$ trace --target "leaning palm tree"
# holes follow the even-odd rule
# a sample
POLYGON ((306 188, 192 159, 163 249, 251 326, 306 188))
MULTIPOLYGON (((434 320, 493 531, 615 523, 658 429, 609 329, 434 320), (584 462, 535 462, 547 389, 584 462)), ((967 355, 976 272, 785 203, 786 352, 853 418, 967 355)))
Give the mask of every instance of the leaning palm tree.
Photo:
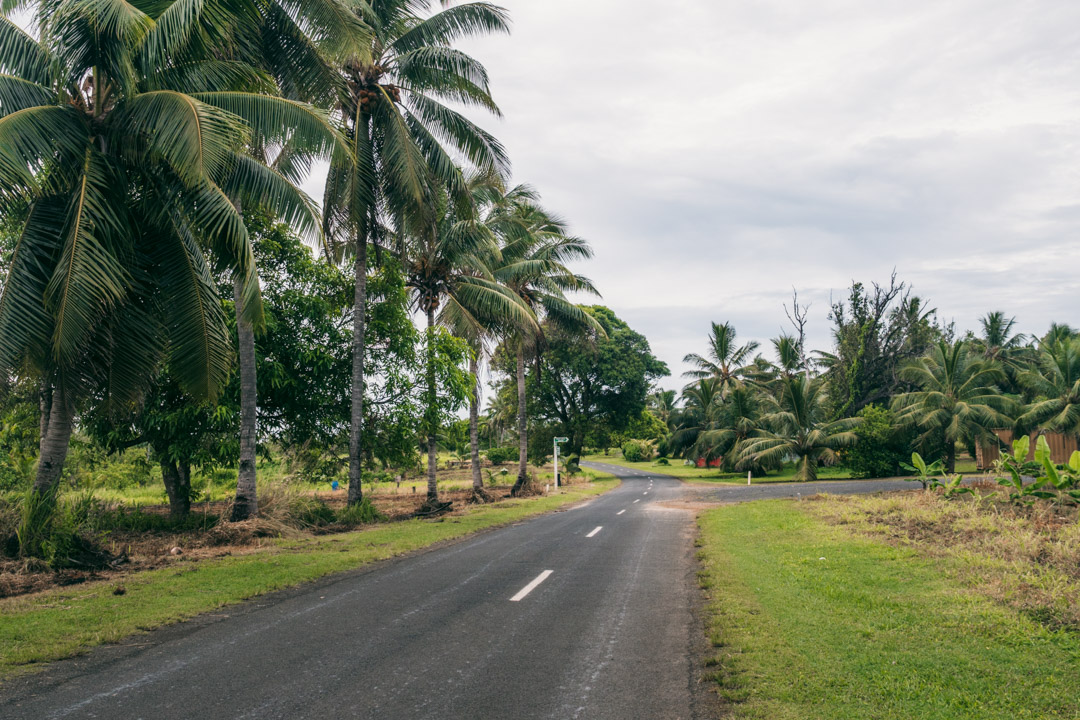
POLYGON ((528 447, 525 360, 527 351, 538 356, 545 340, 539 323, 544 322, 568 331, 587 331, 603 334, 603 329, 589 313, 566 298, 567 291, 600 295, 589 279, 572 271, 568 266, 569 261, 592 258, 592 250, 587 241, 567 234, 566 223, 523 195, 504 210, 498 220, 489 217, 489 223, 497 223, 504 240, 499 260, 493 271, 493 278, 517 295, 531 311, 536 323, 519 324, 506 329, 505 337, 515 351, 518 400, 519 467, 517 478, 511 492, 517 496, 529 482, 527 471, 528 447))
POLYGON ((861 421, 860 417, 829 421, 822 381, 804 375, 782 378, 774 388, 772 393, 765 396, 766 410, 760 421, 767 429, 760 430, 758 436, 745 441, 739 455, 739 461, 774 466, 792 457, 797 463, 796 479, 803 482, 816 480, 818 463, 829 464, 837 460, 836 450, 855 444, 857 438, 853 430, 861 421))
POLYGON ((1073 433, 1080 432, 1080 339, 1071 339, 1042 345, 1036 366, 1019 373, 1017 379, 1022 386, 1032 391, 1038 399, 1017 419, 1017 426, 1024 432, 1044 424, 1056 430, 1073 433))
POLYGON ((989 437, 991 428, 1011 425, 1012 421, 1006 413, 1013 412, 1013 402, 998 391, 997 384, 1006 378, 999 364, 986 361, 972 351, 967 342, 961 340, 951 344, 941 341, 924 357, 902 368, 899 373, 900 379, 919 389, 897 396, 892 403, 899 424, 917 427, 922 432, 919 443, 938 441, 944 442, 946 471, 952 473, 955 469, 955 448, 958 441, 989 437))
POLYGON ((748 365, 751 359, 751 355, 758 346, 758 342, 750 342, 740 346, 736 345, 737 332, 730 323, 717 324, 713 322, 708 340, 709 348, 706 357, 692 352, 683 358, 683 362, 693 365, 693 369, 683 373, 684 377, 699 379, 709 377, 716 378, 720 384, 719 390, 723 395, 740 384, 751 371, 748 365))
POLYGON ((500 112, 489 94, 487 70, 473 58, 451 46, 459 38, 486 33, 508 31, 508 16, 502 8, 483 2, 451 6, 429 16, 422 15, 435 4, 429 0, 383 0, 360 6, 357 12, 371 31, 370 46, 341 62, 338 68, 341 88, 336 101, 336 112, 350 141, 349 157, 338 157, 331 164, 324 197, 324 225, 337 253, 351 250, 355 275, 352 391, 349 448, 349 504, 362 500, 361 474, 366 290, 369 245, 384 245, 386 219, 400 223, 408 216, 420 224, 427 201, 426 189, 437 183, 458 200, 468 196, 465 179, 450 153, 454 152, 477 168, 502 170, 509 164, 500 143, 444 102, 448 101, 500 112))
POLYGON ((0 22, 0 125, 0 212, 21 217, 22 231, 0 297, 0 375, 28 368, 52 390, 35 489, 42 494, 54 488, 63 468, 78 402, 91 397, 115 404, 134 401, 162 355, 167 354, 171 375, 194 397, 215 398, 231 371, 231 345, 215 287, 213 270, 230 268, 240 280, 243 318, 257 324, 262 319, 258 280, 244 222, 230 198, 274 208, 287 220, 302 224, 311 217, 310 204, 290 182, 242 152, 252 137, 292 137, 309 147, 330 144, 334 135, 325 118, 311 108, 270 95, 274 83, 257 70, 240 62, 224 63, 197 50, 208 37, 206 23, 189 22, 185 2, 163 3, 144 10, 118 0, 88 0, 31 5, 41 40, 31 37, 5 17, 0 22))
POLYGON ((473 350, 470 366, 472 385, 470 404, 470 439, 473 463, 474 496, 477 500, 486 498, 480 477, 477 429, 478 402, 477 393, 477 357, 485 332, 496 324, 527 327, 535 321, 531 311, 520 297, 495 281, 489 268, 500 256, 498 241, 488 227, 478 220, 471 197, 458 203, 444 191, 433 192, 431 207, 432 219, 415 228, 406 225, 409 237, 406 259, 407 284, 414 295, 417 307, 427 318, 427 337, 426 380, 429 406, 426 410, 426 424, 428 457, 428 502, 438 502, 436 475, 437 409, 434 405, 436 376, 433 351, 436 320, 470 342, 473 350))

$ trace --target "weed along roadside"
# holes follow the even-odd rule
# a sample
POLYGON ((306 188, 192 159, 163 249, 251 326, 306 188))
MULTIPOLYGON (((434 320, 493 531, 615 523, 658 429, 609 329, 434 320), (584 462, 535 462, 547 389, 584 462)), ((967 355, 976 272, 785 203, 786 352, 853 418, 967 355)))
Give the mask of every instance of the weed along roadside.
POLYGON ((342 572, 554 510, 591 498, 619 485, 613 477, 598 475, 592 482, 564 486, 557 492, 471 507, 434 520, 415 519, 374 525, 362 530, 331 535, 276 538, 245 554, 195 561, 180 555, 166 566, 103 581, 97 581, 0 600, 0 679, 12 677, 45 663, 77 654, 98 645, 115 642, 133 634, 179 621, 274 591, 292 587, 338 572, 342 572))
POLYGON ((712 646, 704 664, 730 718, 801 718, 947 718, 952 719, 1077 718, 1080 714, 1080 565, 1076 509, 1001 505, 992 511, 979 499, 948 500, 934 492, 910 492, 870 497, 818 497, 802 501, 772 500, 717 507, 701 513, 698 520, 699 580, 706 599, 708 636, 712 646))

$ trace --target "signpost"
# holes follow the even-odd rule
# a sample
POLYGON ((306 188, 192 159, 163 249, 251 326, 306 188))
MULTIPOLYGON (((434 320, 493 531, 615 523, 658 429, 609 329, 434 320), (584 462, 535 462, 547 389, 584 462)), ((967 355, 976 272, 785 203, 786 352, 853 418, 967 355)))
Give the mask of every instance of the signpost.
POLYGON ((560 485, 560 481, 558 459, 559 461, 559 444, 562 443, 567 442, 569 438, 565 437, 555 437, 553 441, 554 453, 554 484, 557 489, 560 485))

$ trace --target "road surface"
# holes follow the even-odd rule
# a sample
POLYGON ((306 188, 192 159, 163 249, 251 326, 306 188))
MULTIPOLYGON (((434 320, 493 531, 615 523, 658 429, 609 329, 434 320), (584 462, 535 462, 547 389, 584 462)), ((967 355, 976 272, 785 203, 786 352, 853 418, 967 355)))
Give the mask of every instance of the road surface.
MULTIPOLYGON (((483 534, 458 543, 282 593, 91 652, 0 688, 0 716, 6 720, 240 718, 424 720, 482 719, 685 720, 710 717, 708 694, 698 682, 703 631, 694 613, 697 597, 692 551, 693 517, 685 501, 739 500, 793 495, 807 490, 800 485, 704 488, 684 485, 675 479, 614 466, 602 467, 624 478, 622 486, 583 505, 483 534)), ((814 492, 838 484, 844 492, 892 487, 845 482, 813 484, 814 492)))

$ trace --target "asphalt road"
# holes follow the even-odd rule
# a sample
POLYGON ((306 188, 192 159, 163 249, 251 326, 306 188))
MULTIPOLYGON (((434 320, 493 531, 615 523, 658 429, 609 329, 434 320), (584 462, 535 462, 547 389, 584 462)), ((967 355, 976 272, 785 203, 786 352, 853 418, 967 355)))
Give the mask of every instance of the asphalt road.
POLYGON ((711 487, 687 486, 674 478, 592 463, 625 479, 621 487, 577 507, 479 535, 465 541, 261 599, 51 665, 46 671, 0 687, 0 719, 41 720, 88 718, 167 720, 183 718, 466 719, 687 720, 710 717, 709 696, 698 682, 703 632, 695 613, 697 594, 692 556, 693 503, 797 496, 821 491, 858 492, 911 488, 903 481, 831 482, 711 487))
POLYGON ((581 506, 480 535, 466 541, 225 611, 227 615, 183 624, 131 640, 128 647, 104 648, 0 688, 0 716, 6 720, 232 718, 528 719, 688 719, 703 716, 695 687, 694 646, 703 636, 693 614, 692 513, 661 505, 684 494, 677 480, 630 477, 620 487, 581 506))

